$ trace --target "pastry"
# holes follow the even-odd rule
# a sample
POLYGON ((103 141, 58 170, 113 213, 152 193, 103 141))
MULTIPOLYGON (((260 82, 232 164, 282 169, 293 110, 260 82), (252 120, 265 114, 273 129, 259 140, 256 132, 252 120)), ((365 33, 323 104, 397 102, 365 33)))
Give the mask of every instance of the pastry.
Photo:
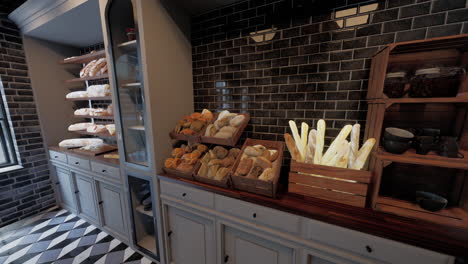
POLYGON ((215 176, 214 177, 215 180, 221 181, 226 177, 230 170, 227 168, 219 168, 215 176))
POLYGON ((278 158, 279 154, 280 153, 276 150, 268 150, 269 153, 270 151, 270 156, 269 160, 272 162, 273 162, 278 158))
POLYGON ((208 149, 208 147, 207 146, 202 144, 198 144, 197 146, 197 150, 201 152, 202 153, 206 152, 208 149))
POLYGON ((232 138, 232 133, 226 132, 219 132, 215 134, 214 137, 219 138, 227 139, 232 138))
POLYGON ((241 151, 239 148, 233 148, 229 150, 229 152, 228 156, 235 158, 233 159, 237 158, 237 157, 241 151))
POLYGON ((248 146, 244 149, 244 153, 249 156, 253 157, 257 157, 261 155, 262 155, 262 151, 258 148, 256 148, 252 146, 248 146))
POLYGON ((222 165, 223 163, 221 159, 213 159, 209 161, 208 164, 209 166, 218 165, 222 165))
POLYGON ((242 176, 243 176, 247 175, 250 171, 252 167, 253 163, 253 160, 250 158, 245 158, 241 160, 236 170, 236 173, 242 176))
POLYGON ((75 92, 71 92, 66 95, 67 100, 68 99, 75 98, 84 98, 88 97, 88 92, 86 91, 73 91, 75 92))
POLYGON ((215 128, 218 130, 219 130, 223 127, 229 125, 229 120, 227 118, 221 119, 218 118, 214 123, 215 128))
POLYGON ((190 146, 183 144, 180 146, 180 147, 184 153, 188 153, 192 152, 192 148, 190 146))
POLYGON ((115 135, 115 130, 116 132, 115 128, 115 124, 109 124, 105 125, 105 126, 108 131, 110 135, 115 135))
POLYGON ((256 158, 254 166, 257 166, 262 168, 263 169, 271 168, 272 167, 272 163, 267 159, 264 157, 257 157, 257 160, 256 158))
POLYGON ((191 129, 184 129, 179 133, 186 135, 193 135, 197 133, 193 130, 191 129))
POLYGON ((90 62, 81 69, 83 70, 80 70, 80 78, 83 78, 88 76, 90 68, 94 66, 97 61, 98 60, 93 60, 90 62))
POLYGON ((91 146, 95 146, 103 144, 103 140, 102 139, 92 138, 77 138, 73 139, 68 139, 64 140, 59 143, 59 147, 76 147, 91 146))
POLYGON ((219 131, 219 133, 230 133, 232 135, 236 132, 237 128, 230 126, 226 126, 222 127, 219 131))
POLYGON ((226 110, 222 111, 221 111, 218 116, 218 119, 216 120, 220 120, 222 119, 228 115, 230 114, 230 112, 226 110))
POLYGON ((216 129, 214 125, 212 124, 208 125, 208 126, 205 132, 205 136, 210 137, 215 135, 216 133, 216 129))
POLYGON ((232 166, 235 162, 235 158, 231 156, 227 156, 227 157, 221 160, 221 165, 224 167, 228 167, 232 166))
POLYGON ((183 162, 182 162, 175 168, 178 170, 182 172, 189 173, 193 170, 193 165, 183 162))
POLYGON ((102 68, 107 64, 106 58, 100 58, 100 59, 96 61, 97 62, 93 64, 87 73, 87 76, 92 77, 96 76, 96 75, 101 69, 102 68))
POLYGON ((193 121, 190 126, 190 129, 196 132, 200 132, 203 128, 205 124, 205 122, 198 120, 194 121, 193 121))
POLYGON ((188 153, 183 155, 182 157, 182 161, 183 159, 184 163, 187 163, 193 165, 197 162, 200 156, 200 154, 199 152, 195 153, 191 152, 193 153, 188 153))
POLYGON ((267 170, 266 168, 258 178, 259 180, 266 181, 271 181, 273 178, 274 177, 273 170, 272 168, 267 168, 267 170))
POLYGON ((177 168, 180 163, 181 163, 181 159, 179 158, 169 158, 167 159, 166 159, 165 163, 165 167, 168 168, 173 169, 177 168))
POLYGON ((94 124, 94 125, 88 127, 86 130, 88 133, 101 133, 107 130, 105 125, 98 125, 94 124))
POLYGON ((207 163, 202 163, 202 164, 198 172, 198 175, 202 177, 207 177, 208 173, 208 171, 209 167, 207 163))
POLYGON ((210 153, 206 153, 200 161, 201 163, 206 164, 211 160, 210 155, 210 153))
POLYGON ((88 123, 84 122, 86 123, 81 123, 73 124, 68 127, 68 131, 78 131, 85 130, 89 127, 93 125, 93 123, 88 123))
POLYGON ((236 116, 229 121, 230 126, 237 127, 238 127, 244 122, 245 118, 245 116, 243 115, 238 115, 236 116))
POLYGON ((180 148, 174 148, 171 153, 171 156, 174 158, 180 158, 182 157, 184 153, 182 149, 180 148))
POLYGON ((206 109, 203 109, 202 113, 201 114, 201 118, 204 118, 207 122, 211 122, 213 120, 213 116, 212 112, 206 109))
POLYGON ((254 166, 250 172, 246 177, 247 178, 256 179, 262 174, 263 168, 262 168, 258 166, 254 166))
POLYGON ((217 172, 220 167, 219 165, 212 165, 214 166, 209 166, 208 171, 207 177, 209 178, 213 178, 215 177, 217 172))
POLYGON ((265 152, 264 150, 261 156, 267 159, 268 160, 272 159, 271 158, 271 152, 267 150, 265 152))
POLYGON ((210 160, 212 159, 216 159, 217 157, 215 153, 215 152, 212 151, 214 150, 209 150, 210 160))
POLYGON ((217 146, 213 148, 213 151, 217 158, 220 159, 224 159, 228 154, 228 150, 222 147, 218 146, 217 146))
POLYGON ((201 117, 201 113, 195 112, 191 114, 190 117, 192 119, 196 120, 200 118, 201 117))

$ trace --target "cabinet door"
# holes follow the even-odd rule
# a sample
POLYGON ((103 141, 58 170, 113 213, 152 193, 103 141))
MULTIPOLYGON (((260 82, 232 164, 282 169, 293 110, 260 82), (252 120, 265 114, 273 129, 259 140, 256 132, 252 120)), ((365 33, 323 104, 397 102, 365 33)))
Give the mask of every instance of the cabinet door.
POLYGON ((69 207, 75 209, 75 205, 73 197, 73 190, 72 185, 71 176, 69 171, 55 166, 56 170, 57 183, 56 181, 57 190, 61 203, 67 207, 69 207))
POLYGON ((170 255, 171 263, 180 264, 214 264, 216 259, 216 248, 214 230, 214 223, 207 219, 201 217, 172 207, 168 207, 168 220, 169 234, 170 255))
POLYGON ((102 225, 108 228, 113 231, 123 235, 127 234, 126 229, 124 218, 123 195, 121 191, 116 188, 110 186, 106 184, 99 182, 100 202, 103 222, 102 225))
POLYGON ((98 221, 98 217, 96 205, 95 200, 96 202, 94 188, 92 179, 75 173, 76 187, 77 200, 79 205, 79 213, 80 213, 93 220, 98 221))
POLYGON ((224 257, 225 263, 234 264, 290 264, 294 263, 294 251, 293 249, 244 232, 230 227, 224 226, 224 257))

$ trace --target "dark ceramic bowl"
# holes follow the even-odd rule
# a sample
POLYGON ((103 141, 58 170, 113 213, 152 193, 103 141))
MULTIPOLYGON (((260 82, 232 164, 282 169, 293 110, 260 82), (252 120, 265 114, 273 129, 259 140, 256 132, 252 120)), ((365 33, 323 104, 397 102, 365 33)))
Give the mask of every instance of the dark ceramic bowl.
POLYGON ((414 137, 414 134, 407 130, 402 129, 393 127, 387 127, 389 128, 385 128, 384 134, 384 138, 385 140, 403 142, 407 142, 411 141, 414 137))
POLYGON ((382 142, 382 144, 385 150, 390 153, 397 154, 401 154, 408 150, 411 146, 411 142, 404 142, 388 140, 384 139, 382 142))
POLYGON ((420 207, 426 210, 433 212, 439 211, 445 208, 448 202, 448 200, 438 195, 428 192, 420 191, 416 191, 416 200, 420 207))

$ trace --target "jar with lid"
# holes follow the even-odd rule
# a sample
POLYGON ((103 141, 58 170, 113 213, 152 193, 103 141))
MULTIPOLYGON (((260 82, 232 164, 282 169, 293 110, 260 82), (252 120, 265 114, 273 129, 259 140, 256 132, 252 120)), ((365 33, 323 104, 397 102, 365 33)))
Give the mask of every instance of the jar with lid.
POLYGON ((405 87, 408 82, 407 76, 406 78, 407 73, 403 71, 394 71, 396 72, 391 72, 387 73, 384 85, 384 94, 388 96, 390 98, 400 98, 404 96, 406 94, 405 87))
POLYGON ((457 95, 461 80, 465 73, 465 69, 458 67, 425 67, 416 71, 414 76, 411 81, 411 86, 409 92, 409 97, 453 97, 457 95))

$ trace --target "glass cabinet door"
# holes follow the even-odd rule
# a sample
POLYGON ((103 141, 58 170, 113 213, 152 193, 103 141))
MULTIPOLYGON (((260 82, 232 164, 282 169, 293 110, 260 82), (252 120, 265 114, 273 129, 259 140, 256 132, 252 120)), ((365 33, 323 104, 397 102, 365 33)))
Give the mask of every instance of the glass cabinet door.
POLYGON ((143 81, 141 77, 141 57, 138 42, 138 24, 136 18, 135 11, 131 0, 110 0, 107 9, 107 16, 109 31, 109 40, 111 48, 112 58, 118 105, 119 110, 125 156, 127 162, 145 166, 148 166, 148 157, 146 144, 145 121, 145 103, 143 85, 143 81))

